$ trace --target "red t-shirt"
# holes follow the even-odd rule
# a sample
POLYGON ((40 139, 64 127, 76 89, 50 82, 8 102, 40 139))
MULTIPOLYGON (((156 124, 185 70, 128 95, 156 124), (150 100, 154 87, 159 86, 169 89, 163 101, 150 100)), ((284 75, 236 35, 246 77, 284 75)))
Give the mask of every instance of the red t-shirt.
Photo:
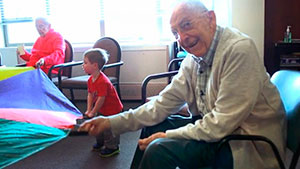
POLYGON ((88 81, 88 92, 92 94, 93 98, 93 104, 95 103, 99 95, 100 96, 105 96, 105 100, 99 111, 100 114, 106 116, 117 114, 121 112, 123 108, 123 106, 114 87, 106 75, 102 72, 100 72, 100 74, 96 81, 92 82, 92 77, 91 75, 88 81))

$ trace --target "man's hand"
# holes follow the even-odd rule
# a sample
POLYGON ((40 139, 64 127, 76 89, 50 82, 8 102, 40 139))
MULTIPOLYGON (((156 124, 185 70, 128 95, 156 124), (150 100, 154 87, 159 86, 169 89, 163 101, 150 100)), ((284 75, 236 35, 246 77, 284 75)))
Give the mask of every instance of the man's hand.
POLYGON ((43 63, 45 62, 43 58, 39 59, 36 63, 36 67, 39 67, 45 64, 43 63))
POLYGON ((163 132, 159 132, 154 134, 153 134, 147 138, 141 139, 138 141, 138 143, 140 150, 145 150, 150 143, 154 140, 158 138, 165 138, 166 136, 167 135, 163 132))
POLYGON ((88 132, 89 134, 93 136, 97 136, 98 135, 104 131, 109 130, 111 128, 109 119, 108 118, 104 118, 100 116, 89 120, 88 120, 81 124, 78 130, 79 132, 82 131, 88 132))

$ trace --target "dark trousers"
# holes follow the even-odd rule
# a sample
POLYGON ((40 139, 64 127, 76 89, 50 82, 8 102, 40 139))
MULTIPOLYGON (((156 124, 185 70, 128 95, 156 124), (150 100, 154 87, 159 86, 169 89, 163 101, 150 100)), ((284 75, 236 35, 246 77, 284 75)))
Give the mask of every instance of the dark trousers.
MULTIPOLYGON (((225 147, 221 149, 222 158, 215 159, 218 142, 210 142, 190 140, 180 139, 161 138, 155 140, 149 144, 145 151, 141 151, 138 146, 137 148, 131 165, 131 169, 174 169, 179 166, 181 169, 185 169, 202 168, 212 166, 216 159, 218 164, 219 168, 228 169, 233 169, 233 159, 231 150, 229 144, 225 145, 225 147)), ((156 132, 165 131, 169 129, 174 129, 185 125, 189 123, 193 123, 200 118, 186 119, 175 119, 169 118, 157 125, 143 128, 140 138, 145 138, 151 135, 156 132)))

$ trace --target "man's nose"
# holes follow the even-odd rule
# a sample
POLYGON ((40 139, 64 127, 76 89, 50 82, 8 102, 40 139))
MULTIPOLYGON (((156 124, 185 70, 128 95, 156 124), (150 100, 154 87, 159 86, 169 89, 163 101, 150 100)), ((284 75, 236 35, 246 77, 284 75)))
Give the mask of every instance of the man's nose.
POLYGON ((185 32, 183 31, 178 31, 178 36, 177 41, 179 42, 184 41, 184 40, 186 37, 187 36, 185 32))
POLYGON ((181 45, 182 45, 185 35, 182 33, 178 33, 178 35, 177 42, 181 45))

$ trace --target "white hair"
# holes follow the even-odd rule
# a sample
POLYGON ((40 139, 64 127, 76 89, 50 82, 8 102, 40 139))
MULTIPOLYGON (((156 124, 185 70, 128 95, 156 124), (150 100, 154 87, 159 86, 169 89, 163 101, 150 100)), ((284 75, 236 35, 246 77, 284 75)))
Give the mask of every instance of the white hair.
POLYGON ((41 21, 45 24, 47 25, 51 25, 50 19, 48 17, 42 16, 37 17, 35 18, 35 22, 40 21, 41 21))

